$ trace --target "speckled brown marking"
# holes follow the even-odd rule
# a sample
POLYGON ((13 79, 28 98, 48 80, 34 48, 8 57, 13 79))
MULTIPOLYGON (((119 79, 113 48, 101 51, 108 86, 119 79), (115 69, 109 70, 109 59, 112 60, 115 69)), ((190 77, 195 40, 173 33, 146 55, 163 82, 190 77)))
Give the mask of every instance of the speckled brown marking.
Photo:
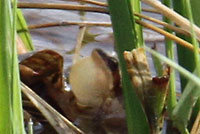
POLYGON ((145 90, 148 90, 151 84, 151 81, 152 79, 148 63, 145 53, 144 49, 142 48, 137 48, 139 49, 135 49, 130 52, 126 51, 124 53, 124 57, 127 64, 127 70, 131 78, 132 83, 135 88, 137 88, 138 95, 140 96, 142 100, 144 99, 143 95, 144 95, 145 90))
POLYGON ((52 89, 58 88, 62 88, 63 86, 63 58, 61 55, 54 51, 50 50, 43 50, 36 53, 30 57, 20 62, 20 65, 25 66, 27 67, 25 68, 29 68, 38 74, 36 79, 35 75, 32 75, 29 73, 28 72, 29 76, 27 76, 27 73, 23 73, 24 70, 19 70, 21 71, 21 75, 22 81, 26 82, 24 83, 30 83, 28 84, 33 85, 37 83, 42 83, 46 85, 46 86, 51 85, 52 87, 52 89), (35 80, 34 82, 33 84, 33 80, 35 80))
POLYGON ((169 75, 170 71, 167 71, 165 75, 161 77, 154 77, 152 78, 147 60, 145 53, 143 48, 137 48, 139 49, 135 49, 130 52, 126 51, 125 53, 124 51, 124 58, 126 62, 127 68, 127 70, 131 78, 132 84, 137 93, 137 94, 140 98, 143 105, 149 121, 152 126, 151 125, 152 134, 156 130, 155 126, 159 126, 160 121, 162 121, 163 117, 162 115, 164 110, 166 97, 167 95, 169 79, 169 75))

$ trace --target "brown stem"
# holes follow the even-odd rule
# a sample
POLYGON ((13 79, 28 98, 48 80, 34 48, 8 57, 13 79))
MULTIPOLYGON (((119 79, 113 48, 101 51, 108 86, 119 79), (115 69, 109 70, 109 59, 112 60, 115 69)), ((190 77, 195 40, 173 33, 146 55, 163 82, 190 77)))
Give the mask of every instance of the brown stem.
MULTIPOLYGON (((190 49, 193 50, 193 45, 185 41, 180 38, 179 38, 176 36, 167 32, 162 29, 152 25, 139 20, 136 20, 137 23, 143 26, 159 33, 175 41, 175 42, 179 43, 185 47, 190 49)), ((33 25, 29 26, 30 29, 41 28, 56 26, 74 25, 87 26, 111 26, 111 23, 105 23, 89 22, 57 22, 53 23, 49 23, 37 25, 33 25)))
POLYGON ((91 0, 77 0, 75 1, 83 2, 95 5, 107 7, 108 6, 107 3, 97 1, 91 0))
MULTIPOLYGON (((94 3, 91 3, 91 0, 76 0, 78 1, 82 1, 93 4, 98 5, 104 6, 102 7, 94 7, 82 5, 76 5, 64 4, 48 3, 29 3, 19 2, 18 4, 18 8, 28 8, 45 9, 54 9, 69 10, 73 10, 84 11, 93 12, 104 13, 108 14, 108 10, 105 7, 109 6, 105 3, 99 2, 101 3, 99 3, 92 1, 94 3)), ((153 9, 150 9, 142 8, 142 11, 154 13, 160 14, 159 12, 153 9)))
POLYGON ((196 120, 192 128, 191 133, 192 134, 199 134, 200 132, 200 110, 197 116, 196 120))
MULTIPOLYGON (((81 22, 66 21, 62 22, 57 22, 42 24, 35 25, 31 25, 27 28, 31 29, 42 28, 57 26, 63 26, 72 25, 87 26, 100 26, 109 27, 112 25, 109 23, 103 22, 99 23, 101 22, 81 22)), ((134 13, 134 15, 156 23, 164 26, 165 27, 170 29, 178 33, 179 33, 189 36, 190 34, 186 31, 180 28, 170 25, 169 24, 154 18, 143 15, 138 13, 134 13)))
POLYGON ((178 33, 180 33, 185 35, 190 36, 190 33, 182 29, 171 25, 167 23, 154 18, 137 13, 134 13, 134 15, 140 17, 140 18, 144 18, 145 19, 153 22, 161 25, 165 27, 166 28, 170 29, 178 33))
MULTIPOLYGON (((18 7, 23 8, 32 8, 49 9, 55 9, 70 10, 74 10, 89 11, 105 13, 108 13, 107 9, 105 8, 90 7, 82 5, 72 5, 64 4, 46 3, 20 3, 19 2, 18 7)), ((185 31, 181 29, 170 25, 166 23, 150 17, 137 13, 134 13, 134 15, 135 15, 142 18, 149 20, 162 25, 165 26, 165 27, 175 31, 176 32, 188 35, 188 32, 185 31)), ((39 26, 38 24, 37 28, 44 27, 55 26, 72 25, 80 25, 75 22, 63 22, 59 23, 51 23, 39 26)), ((91 2, 91 0, 79 0, 77 1, 91 2)), ((37 27, 35 26, 30 26, 31 29, 37 27)), ((93 2, 95 3, 94 0, 93 2)), ((105 3, 104 6, 106 5, 105 3)), ((88 25, 90 24, 85 24, 88 25)), ((97 25, 99 24, 94 24, 97 25)), ((83 25, 85 25, 84 23, 83 25)), ((107 24, 106 25, 107 27, 107 24)))
POLYGON ((111 25, 111 23, 101 22, 80 22, 68 21, 65 21, 61 22, 55 22, 42 24, 30 25, 27 27, 30 29, 45 28, 49 27, 62 26, 74 25, 85 26, 97 26, 110 27, 111 25))
MULTIPOLYGON (((156 9, 162 14, 168 18, 169 18, 178 25, 182 28, 186 30, 187 31, 191 32, 191 28, 192 30, 191 26, 190 21, 179 14, 166 6, 161 3, 160 1, 156 0, 143 0, 141 1, 155 8, 156 9)), ((193 27, 196 35, 197 35, 197 39, 200 40, 200 28, 194 24, 193 23, 193 27)))
MULTIPOLYGON (((195 49, 194 48, 194 46, 190 43, 174 35, 169 33, 164 30, 159 28, 147 23, 143 22, 139 20, 136 20, 136 24, 137 23, 143 26, 159 33, 163 35, 172 40, 173 40, 179 44, 191 50, 195 49)), ((200 53, 200 48, 199 51, 200 53)))
MULTIPOLYGON (((49 27, 60 26, 74 25, 85 26, 99 26, 110 27, 111 25, 111 23, 107 23, 91 22, 52 22, 54 23, 50 23, 35 25, 31 25, 27 27, 30 29, 45 28, 49 27)), ((136 22, 150 29, 155 30, 155 29, 150 28, 145 25, 147 23, 145 23, 141 21, 143 23, 141 23, 137 21, 136 22)), ((176 32, 180 32, 182 30, 176 30, 176 32)), ((175 28, 172 28, 173 31, 175 28)), ((158 29, 161 29, 159 28, 155 27, 158 29)), ((167 27, 170 28, 172 27, 167 27)))
MULTIPOLYGON (((75 0, 78 1, 83 2, 95 5, 106 7, 108 7, 108 4, 103 2, 96 1, 92 0, 75 0)), ((153 9, 143 8, 142 7, 142 11, 147 12, 159 14, 161 13, 153 9)))
MULTIPOLYGON (((32 8, 49 9, 59 9, 70 10, 87 11, 92 12, 107 13, 108 15, 108 11, 106 8, 92 7, 87 6, 83 5, 74 5, 64 4, 46 3, 18 3, 18 7, 23 8, 32 8)), ((193 45, 171 34, 163 30, 152 25, 146 23, 139 20, 137 20, 135 21, 143 26, 153 30, 160 33, 169 38, 181 44, 187 48, 193 50, 193 45)), ((63 22, 59 23, 55 23, 45 24, 38 26, 31 26, 28 28, 41 27, 57 26, 64 25, 69 25, 70 23, 70 22, 63 22)), ((157 21, 156 22, 168 27, 174 30, 181 32, 183 32, 184 31, 177 28, 170 26, 163 22, 162 23, 157 21)), ((136 15, 155 22, 155 19, 150 18, 146 16, 138 14, 134 14, 136 15)), ((72 22, 71 23, 72 24, 76 25, 74 24, 76 23, 72 22)))
POLYGON ((142 8, 142 11, 147 12, 159 14, 161 13, 157 11, 157 10, 145 8, 142 8))
POLYGON ((80 52, 82 45, 84 37, 84 36, 86 32, 87 27, 85 26, 82 27, 81 26, 77 37, 77 41, 76 42, 74 55, 73 60, 73 64, 75 64, 80 58, 80 52))
POLYGON ((18 8, 28 8, 43 9, 53 9, 68 10, 84 11, 93 12, 104 13, 108 14, 108 10, 106 8, 98 7, 94 7, 83 5, 76 5, 64 4, 48 3, 25 3, 22 2, 18 3, 18 8))

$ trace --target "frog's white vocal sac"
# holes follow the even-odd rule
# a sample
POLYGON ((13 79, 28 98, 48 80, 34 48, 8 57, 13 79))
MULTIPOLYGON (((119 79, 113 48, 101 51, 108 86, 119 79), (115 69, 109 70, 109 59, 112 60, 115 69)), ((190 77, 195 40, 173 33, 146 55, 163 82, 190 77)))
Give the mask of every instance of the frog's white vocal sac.
POLYGON ((109 68, 108 65, 105 60, 106 55, 100 50, 99 49, 95 49, 94 51, 93 49, 91 56, 87 57, 84 58, 78 61, 71 67, 70 76, 69 80, 72 87, 72 90, 77 100, 77 104, 82 106, 91 107, 98 107, 112 94, 114 85, 113 86, 114 80, 112 72, 112 69, 109 68))

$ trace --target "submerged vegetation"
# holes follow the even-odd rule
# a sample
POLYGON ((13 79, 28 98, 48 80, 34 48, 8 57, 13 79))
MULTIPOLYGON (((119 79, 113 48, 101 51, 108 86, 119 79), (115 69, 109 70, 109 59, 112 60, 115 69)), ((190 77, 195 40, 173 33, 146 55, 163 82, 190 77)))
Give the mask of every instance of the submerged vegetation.
POLYGON ((30 125, 39 117, 30 116, 30 109, 39 109, 41 115, 51 126, 52 132, 65 133, 106 133, 153 134, 170 133, 177 134, 199 134, 200 128, 200 68, 199 57, 200 25, 199 8, 200 4, 199 0, 164 0, 160 1, 156 0, 108 0, 107 3, 91 0, 76 0, 80 5, 45 3, 25 3, 8 0, 2 0, 0 3, 0 108, 0 133, 5 134, 18 134, 31 133, 35 132, 34 125, 30 125), (69 78, 63 78, 63 57, 59 54, 51 50, 38 51, 19 63, 17 55, 27 53, 34 50, 34 46, 31 40, 30 29, 54 27, 55 26, 67 26, 70 25, 76 25, 80 27, 76 46, 73 50, 75 54, 69 73, 69 78), (72 10, 80 11, 82 19, 78 22, 67 21, 28 26, 20 8, 30 8, 72 10), (95 38, 88 32, 87 28, 93 26, 112 27, 114 37, 117 60, 98 49, 93 50, 90 56, 81 58, 79 53, 84 42, 90 42, 86 39, 95 40, 95 38), (159 33, 165 36, 165 47, 166 55, 160 54, 155 43, 152 48, 145 44, 143 33, 144 28, 150 29, 159 33), (92 22, 88 22, 84 21, 82 12, 93 12, 110 15, 112 23, 92 22), (158 20, 142 14, 142 10, 148 12, 159 14, 163 16, 163 21, 158 20), (64 90, 64 80, 70 83, 72 88, 69 92, 64 90), (150 68, 147 58, 147 54, 151 56, 155 68, 150 68), (181 92, 177 94, 177 84, 176 79, 180 77, 181 92), (141 3, 145 3, 155 9, 142 9, 141 3), (145 22, 144 20, 148 20, 160 25, 160 27, 145 22), (155 70, 157 76, 152 76, 151 71, 155 70), (175 60, 176 50, 178 61, 175 60), (27 104, 32 108, 26 108, 27 104), (26 115, 29 115, 27 122, 26 115), (177 71, 180 75, 176 76, 177 71), (89 6, 84 4, 92 4, 89 6), (21 83, 19 75, 21 75, 21 83))

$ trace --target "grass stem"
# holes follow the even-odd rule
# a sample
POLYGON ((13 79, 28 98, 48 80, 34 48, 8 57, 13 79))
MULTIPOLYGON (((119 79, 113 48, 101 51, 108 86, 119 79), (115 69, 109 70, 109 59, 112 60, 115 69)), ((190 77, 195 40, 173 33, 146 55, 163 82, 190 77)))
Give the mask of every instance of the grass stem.
MULTIPOLYGON (((191 31, 191 28, 190 21, 180 15, 171 9, 161 3, 160 1, 156 0, 141 0, 145 3, 149 5, 150 5, 156 9, 165 16, 169 18, 182 28, 186 30, 187 31, 191 31)), ((194 25, 193 27, 198 39, 199 41, 200 39, 200 28, 198 26, 194 25)))
POLYGON ((94 7, 83 5, 76 5, 64 4, 48 3, 24 3, 20 2, 19 4, 18 2, 18 8, 27 8, 42 9, 56 9, 65 10, 63 9, 68 10, 84 11, 93 12, 104 13, 108 13, 107 9, 106 8, 98 7, 94 7))

